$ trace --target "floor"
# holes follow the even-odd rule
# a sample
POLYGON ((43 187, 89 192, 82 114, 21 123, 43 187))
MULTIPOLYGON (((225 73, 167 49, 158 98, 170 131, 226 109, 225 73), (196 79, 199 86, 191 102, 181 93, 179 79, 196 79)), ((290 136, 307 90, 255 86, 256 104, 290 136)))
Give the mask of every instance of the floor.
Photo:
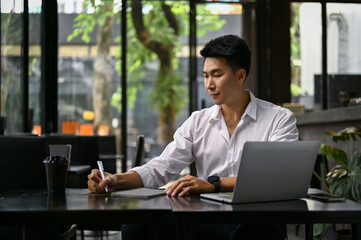
MULTIPOLYGON (((94 236, 95 233, 91 231, 86 231, 85 234, 86 235, 84 239, 87 240, 101 240, 99 239, 108 240, 121 240, 121 233, 116 231, 109 231, 107 236, 104 235, 102 239, 100 236, 94 236)), ((287 224, 288 236, 288 240, 303 240, 305 239, 304 235, 305 231, 304 225, 302 224, 299 225, 299 230, 297 236, 296 233, 296 224, 289 224, 288 226, 287 224)), ((330 230, 323 239, 322 237, 323 240, 337 240, 337 239, 332 233, 331 235, 330 230)), ((81 239, 80 235, 80 231, 77 231, 77 239, 81 239)))

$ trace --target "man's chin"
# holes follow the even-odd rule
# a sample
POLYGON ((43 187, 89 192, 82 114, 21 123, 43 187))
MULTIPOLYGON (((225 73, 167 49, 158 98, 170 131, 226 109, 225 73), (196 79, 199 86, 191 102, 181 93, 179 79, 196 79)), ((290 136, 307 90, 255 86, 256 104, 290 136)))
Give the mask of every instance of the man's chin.
POLYGON ((222 102, 218 101, 214 101, 213 99, 214 104, 217 105, 221 106, 222 104, 222 102))

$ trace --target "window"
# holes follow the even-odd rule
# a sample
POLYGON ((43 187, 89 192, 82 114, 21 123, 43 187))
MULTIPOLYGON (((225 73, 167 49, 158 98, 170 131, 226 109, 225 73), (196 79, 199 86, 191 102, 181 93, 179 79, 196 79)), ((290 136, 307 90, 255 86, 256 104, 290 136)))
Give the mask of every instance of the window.
POLYGON ((358 19, 361 15, 361 4, 347 3, 325 3, 324 7, 319 3, 309 3, 295 2, 291 4, 291 26, 290 30, 291 44, 291 85, 292 101, 302 103, 308 111, 341 107, 352 105, 352 98, 356 98, 361 97, 361 86, 360 82, 361 76, 360 57, 361 51, 358 43, 360 32, 358 25, 358 19), (326 34, 322 34, 323 30, 326 34))
POLYGON ((361 21, 361 4, 328 3, 326 6, 327 10, 327 76, 328 84, 327 102, 328 108, 342 107, 354 104, 350 99, 361 97, 361 48, 359 42, 361 31, 358 23, 361 21))
POLYGON ((217 3, 209 3, 205 4, 198 4, 196 12, 197 12, 196 20, 197 20, 197 52, 198 56, 197 69, 198 98, 198 107, 209 107, 213 105, 213 100, 209 96, 204 86, 203 75, 202 71, 203 69, 203 58, 199 54, 205 43, 209 41, 210 39, 218 37, 222 35, 231 34, 237 35, 242 37, 242 13, 243 9, 241 4, 217 3), (204 22, 216 22, 216 24, 205 25, 204 22))
MULTIPOLYGON (((145 135, 146 160, 160 154, 166 144, 173 140, 173 135, 176 129, 189 115, 187 107, 188 100, 188 60, 189 56, 188 45, 189 3, 185 1, 164 2, 160 1, 149 1, 143 4, 133 1, 128 1, 131 10, 128 19, 127 68, 128 91, 131 92, 128 96, 127 130, 129 143, 135 143, 137 135, 141 134, 145 135), (143 41, 137 36, 140 31, 148 32, 149 37, 143 41), (140 27, 144 24, 144 28, 140 27)), ((133 156, 134 148, 130 148, 129 156, 133 156)))
POLYGON ((126 151, 118 145, 118 153, 123 153, 128 161, 132 159, 137 135, 145 134, 146 160, 158 155, 173 138, 174 132, 193 111, 213 104, 204 89, 202 73, 203 63, 199 53, 205 42, 220 35, 231 34, 242 36, 243 6, 237 1, 214 2, 198 1, 121 1, 59 0, 55 3, 49 1, 42 6, 42 0, 29 0, 28 11, 23 10, 24 0, 11 1, 0 0, 2 13, 1 46, 2 67, 1 72, 1 115, 7 118, 7 133, 30 131, 39 134, 48 134, 56 131, 60 134, 93 135, 111 134, 116 136, 119 143, 126 144, 126 151), (23 39, 25 27, 22 14, 28 12, 29 38, 23 39), (143 42, 137 36, 138 32, 144 30, 149 34, 150 38, 143 42), (51 19, 57 10, 57 27, 50 21, 41 21, 43 17, 51 19), (44 71, 46 63, 52 63, 57 56, 57 65, 52 65, 52 71, 44 71), (122 96, 122 87, 121 80, 126 78, 126 96, 122 96), (126 18, 122 14, 122 2, 127 4, 126 18), (122 35, 124 21, 127 25, 126 34, 122 35), (123 61, 126 60, 126 71, 122 72, 123 61), (21 63, 24 59, 28 61, 27 68, 21 63), (48 40, 41 44, 41 36, 48 40), (148 40, 157 47, 148 46, 148 40), (126 107, 121 101, 126 98, 126 107), (125 121, 127 129, 122 131, 125 121), (29 48, 23 53, 24 45, 29 48), (125 55, 123 51, 123 43, 126 49, 125 55), (47 127, 39 129, 41 124, 47 127), (124 132, 128 134, 122 140, 124 132), (195 14, 190 18, 192 10, 195 14), (126 42, 121 42, 125 36, 126 42), (190 64, 195 59, 195 64, 190 64))
POLYGON ((23 37, 23 30, 24 26, 22 21, 24 9, 22 1, 1 1, 1 95, 1 104, 0 108, 1 112, 1 116, 6 118, 6 132, 21 132, 23 127, 22 110, 23 99, 22 96, 22 75, 24 74, 21 61, 23 57, 22 47, 23 37))
POLYGON ((322 72, 322 41, 321 4, 317 3, 291 3, 291 26, 290 30, 291 46, 291 93, 293 102, 299 102, 305 105, 306 110, 321 109, 320 95, 315 93, 314 87, 315 79, 319 79, 322 72), (316 107, 314 102, 316 102, 316 107))

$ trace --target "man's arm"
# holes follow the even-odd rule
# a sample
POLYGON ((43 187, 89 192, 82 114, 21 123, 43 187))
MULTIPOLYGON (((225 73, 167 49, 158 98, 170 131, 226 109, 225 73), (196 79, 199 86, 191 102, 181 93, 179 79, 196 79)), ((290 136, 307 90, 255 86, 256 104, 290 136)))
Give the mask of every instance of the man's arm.
POLYGON ((127 189, 132 188, 143 187, 143 183, 141 178, 138 173, 134 171, 130 171, 125 173, 113 174, 105 173, 105 178, 103 181, 101 178, 100 171, 97 169, 93 169, 91 173, 91 174, 88 175, 88 188, 91 192, 98 193, 104 193, 105 191, 105 186, 108 186, 108 190, 111 192, 120 189, 127 189))
POLYGON ((293 113, 289 112, 289 113, 277 122, 277 125, 271 135, 269 141, 296 141, 299 139, 299 135, 297 127, 297 121, 293 113))
MULTIPOLYGON (((210 183, 206 180, 203 180, 190 175, 188 175, 176 181, 170 186, 165 190, 168 195, 181 197, 188 193, 210 193, 215 191, 215 189, 214 185, 210 183)), ((220 178, 220 190, 223 191, 233 191, 234 186, 236 179, 236 177, 222 177, 224 178, 220 178)))

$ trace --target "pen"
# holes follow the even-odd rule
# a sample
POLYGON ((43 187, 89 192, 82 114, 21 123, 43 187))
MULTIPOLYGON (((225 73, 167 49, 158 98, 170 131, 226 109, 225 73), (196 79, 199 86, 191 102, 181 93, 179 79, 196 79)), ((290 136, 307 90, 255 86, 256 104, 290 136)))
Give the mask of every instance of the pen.
MULTIPOLYGON (((98 167, 100 171, 102 179, 104 180, 105 179, 104 170, 104 169, 102 161, 97 161, 98 167)), ((109 187, 105 186, 105 191, 108 192, 108 188, 109 187)))

